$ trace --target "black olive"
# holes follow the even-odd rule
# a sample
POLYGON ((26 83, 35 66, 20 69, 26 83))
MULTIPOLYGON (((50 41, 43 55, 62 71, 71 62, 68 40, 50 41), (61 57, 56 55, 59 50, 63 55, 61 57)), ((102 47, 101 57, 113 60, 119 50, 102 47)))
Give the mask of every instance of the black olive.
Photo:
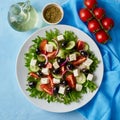
POLYGON ((80 53, 81 55, 87 57, 88 55, 87 51, 81 50, 80 53))
POLYGON ((34 88, 36 87, 36 82, 34 81, 30 81, 32 82, 28 82, 29 87, 34 88))
POLYGON ((89 74, 89 70, 85 68, 81 70, 83 71, 82 72, 86 75, 87 75, 89 74))
POLYGON ((72 88, 68 86, 66 88, 66 93, 68 93, 72 91, 72 88))
POLYGON ((68 84, 66 80, 63 80, 59 83, 65 86, 68 84))
POLYGON ((38 62, 38 65, 40 68, 45 66, 45 63, 44 62, 40 62, 39 64, 38 62))
POLYGON ((68 69, 73 70, 74 68, 75 67, 71 64, 68 64, 67 67, 68 69))
POLYGON ((40 49, 38 48, 36 48, 36 54, 39 55, 40 53, 40 49))
POLYGON ((57 69, 53 69, 52 73, 53 71, 53 74, 59 74, 60 73, 60 69, 59 68, 57 69))
POLYGON ((37 74, 39 77, 43 76, 43 73, 39 70, 37 73, 37 74))
POLYGON ((63 42, 62 42, 61 46, 64 47, 68 46, 67 45, 67 42, 65 41, 63 42))
POLYGON ((58 64, 60 64, 64 62, 66 60, 64 59, 63 59, 59 57, 57 59, 58 64))
POLYGON ((60 86, 54 86, 53 89, 53 93, 56 94, 58 93, 59 87, 60 86))

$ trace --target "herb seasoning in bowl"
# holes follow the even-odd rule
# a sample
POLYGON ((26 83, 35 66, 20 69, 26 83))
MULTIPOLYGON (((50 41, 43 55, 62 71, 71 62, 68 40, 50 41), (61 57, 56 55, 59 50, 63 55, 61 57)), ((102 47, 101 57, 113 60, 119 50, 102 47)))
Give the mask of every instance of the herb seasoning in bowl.
POLYGON ((50 3, 48 4, 43 8, 42 13, 43 20, 48 24, 58 24, 62 19, 64 14, 63 10, 61 6, 55 3, 50 3))

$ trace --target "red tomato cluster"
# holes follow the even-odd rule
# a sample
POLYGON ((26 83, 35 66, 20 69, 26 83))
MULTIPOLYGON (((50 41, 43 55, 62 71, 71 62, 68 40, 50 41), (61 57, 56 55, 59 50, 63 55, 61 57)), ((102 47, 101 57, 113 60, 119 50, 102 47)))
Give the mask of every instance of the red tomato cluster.
POLYGON ((105 15, 105 10, 103 8, 97 7, 97 0, 84 0, 84 4, 86 7, 87 8, 83 8, 79 11, 79 15, 81 19, 83 22, 87 22, 88 27, 89 31, 95 34, 96 40, 100 43, 106 43, 110 37, 109 36, 108 31, 111 30, 114 25, 114 21, 110 18, 107 18, 105 15))

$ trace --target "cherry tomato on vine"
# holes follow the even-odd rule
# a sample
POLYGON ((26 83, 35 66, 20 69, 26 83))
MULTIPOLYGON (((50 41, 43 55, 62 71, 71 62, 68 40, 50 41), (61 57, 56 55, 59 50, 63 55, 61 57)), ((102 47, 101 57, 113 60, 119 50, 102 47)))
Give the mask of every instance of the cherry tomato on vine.
POLYGON ((103 30, 98 31, 95 35, 96 39, 99 43, 106 43, 108 41, 109 37, 109 35, 103 30))
POLYGON ((114 25, 114 21, 110 18, 104 18, 102 19, 102 23, 103 27, 107 30, 110 30, 114 25))
POLYGON ((88 22, 88 27, 89 31, 94 33, 100 30, 101 28, 99 22, 95 19, 92 20, 88 22))
POLYGON ((95 8, 96 4, 97 6, 97 1, 95 0, 84 0, 84 2, 85 6, 89 9, 91 9, 95 8))
POLYGON ((98 19, 102 19, 105 15, 105 10, 102 8, 95 8, 93 12, 96 18, 98 19))
POLYGON ((84 8, 79 11, 79 15, 82 21, 86 22, 94 17, 92 15, 90 12, 87 8, 84 8))

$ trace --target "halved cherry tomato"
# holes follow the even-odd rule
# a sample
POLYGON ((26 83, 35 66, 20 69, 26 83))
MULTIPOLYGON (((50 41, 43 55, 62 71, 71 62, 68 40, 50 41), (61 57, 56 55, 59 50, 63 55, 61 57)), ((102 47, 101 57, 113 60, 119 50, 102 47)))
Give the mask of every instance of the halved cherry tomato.
POLYGON ((48 59, 52 59, 56 57, 57 50, 52 51, 54 52, 48 52, 47 55, 48 59))
POLYGON ((40 51, 42 54, 46 54, 46 45, 48 41, 46 40, 42 40, 42 42, 41 42, 39 47, 40 51))
POLYGON ((48 75, 47 77, 49 80, 50 85, 49 83, 50 87, 54 88, 53 87, 54 85, 53 81, 53 79, 52 75, 48 75))
POLYGON ((37 78, 38 80, 39 77, 36 73, 32 72, 30 72, 29 75, 34 78, 37 78))
POLYGON ((61 74, 62 74, 66 71, 65 66, 62 66, 61 69, 61 74))
POLYGON ((93 18, 93 16, 87 8, 84 8, 80 10, 79 13, 80 19, 85 22, 86 22, 93 18))
POLYGON ((105 15, 105 10, 102 8, 95 8, 93 12, 94 12, 95 17, 98 19, 102 19, 105 15))
POLYGON ((65 78, 68 83, 68 84, 71 88, 75 88, 76 84, 76 82, 75 78, 73 74, 70 74, 65 77, 67 78, 65 78))
POLYGON ((80 56, 80 58, 79 56, 77 60, 72 62, 73 65, 76 66, 77 66, 83 63, 87 58, 83 56, 80 56))
POLYGON ((53 93, 53 89, 47 84, 41 84, 40 86, 42 90, 43 90, 49 94, 50 95, 54 94, 53 93))
POLYGON ((46 66, 47 68, 52 69, 53 66, 52 63, 48 62, 46 66))
POLYGON ((95 35, 96 37, 96 40, 100 43, 106 43, 109 38, 108 34, 103 30, 98 31, 95 35))
POLYGON ((110 18, 104 18, 102 19, 102 23, 103 27, 107 30, 110 30, 114 25, 114 21, 110 18))
POLYGON ((89 31, 94 33, 100 30, 101 28, 99 22, 95 19, 92 20, 88 22, 88 27, 89 31))
POLYGON ((78 40, 76 44, 77 51, 78 50, 80 50, 84 49, 85 46, 85 42, 84 41, 78 40))
POLYGON ((84 0, 84 2, 85 6, 89 9, 91 9, 95 8, 96 4, 97 6, 97 1, 95 0, 84 0))

